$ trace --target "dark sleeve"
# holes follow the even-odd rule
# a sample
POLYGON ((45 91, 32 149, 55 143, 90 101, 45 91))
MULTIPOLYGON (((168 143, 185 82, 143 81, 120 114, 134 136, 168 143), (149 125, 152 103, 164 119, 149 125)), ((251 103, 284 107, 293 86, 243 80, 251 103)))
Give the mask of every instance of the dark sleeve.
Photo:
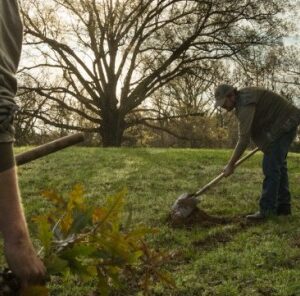
POLYGON ((0 173, 7 170, 11 168, 15 165, 15 160, 13 152, 13 147, 12 143, 0 143, 0 173))
POLYGON ((234 154, 237 155, 241 156, 248 146, 251 138, 251 129, 255 112, 256 105, 254 104, 251 104, 241 107, 237 114, 239 124, 238 128, 239 132, 239 136, 237 144, 234 151, 234 154))
POLYGON ((14 98, 17 91, 17 83, 16 74, 21 54, 22 42, 23 28, 18 7, 17 0, 1 0, 0 3, 0 143, 9 142, 14 142, 14 137, 13 120, 14 114, 17 108, 14 98))

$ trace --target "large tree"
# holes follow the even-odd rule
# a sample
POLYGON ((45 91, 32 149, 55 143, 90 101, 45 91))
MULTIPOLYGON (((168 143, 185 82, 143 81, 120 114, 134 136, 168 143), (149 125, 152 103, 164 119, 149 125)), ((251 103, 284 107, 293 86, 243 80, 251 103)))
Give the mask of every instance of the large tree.
MULTIPOLYGON (((101 135, 104 146, 121 146, 124 131, 137 122, 131 114, 160 88, 175 78, 187 74, 196 61, 200 69, 203 69, 203 79, 212 63, 223 58, 236 57, 246 49, 259 44, 272 44, 281 36, 282 22, 279 18, 283 4, 287 9, 287 1, 277 0, 254 1, 248 0, 88 0, 23 0, 22 10, 25 28, 25 60, 31 59, 21 71, 32 79, 30 86, 25 85, 21 88, 24 92, 33 91, 39 95, 40 100, 47 99, 54 107, 49 111, 42 108, 34 115, 46 123, 65 128, 97 132, 101 135), (67 120, 57 120, 56 110, 66 109, 69 115, 67 120), (89 123, 82 126, 78 120, 69 120, 79 116, 89 123)), ((144 106, 152 106, 148 101, 144 106)))

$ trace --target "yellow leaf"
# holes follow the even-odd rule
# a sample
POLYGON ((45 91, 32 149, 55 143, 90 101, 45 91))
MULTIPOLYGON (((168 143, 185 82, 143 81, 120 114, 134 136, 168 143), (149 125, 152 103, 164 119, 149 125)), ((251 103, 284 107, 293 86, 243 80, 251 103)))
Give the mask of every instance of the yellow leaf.
POLYGON ((120 215, 123 210, 124 204, 125 195, 127 194, 127 188, 123 189, 123 190, 108 198, 106 203, 104 207, 108 209, 107 217, 104 219, 109 219, 114 221, 118 220, 120 215))
POLYGON ((59 206, 63 206, 65 203, 64 199, 55 192, 53 191, 47 190, 42 192, 42 195, 50 201, 55 205, 59 206))
POLYGON ((93 224, 94 224, 98 223, 103 220, 104 217, 106 217, 107 211, 105 209, 101 208, 97 208, 93 210, 92 218, 93 224))
POLYGON ((69 230, 73 222, 73 218, 71 214, 72 213, 67 213, 63 218, 61 222, 61 228, 64 233, 67 233, 69 230))
POLYGON ((68 210, 72 210, 75 207, 80 209, 84 209, 84 199, 83 194, 84 196, 84 190, 82 185, 80 184, 76 184, 73 188, 73 190, 69 193, 68 210))

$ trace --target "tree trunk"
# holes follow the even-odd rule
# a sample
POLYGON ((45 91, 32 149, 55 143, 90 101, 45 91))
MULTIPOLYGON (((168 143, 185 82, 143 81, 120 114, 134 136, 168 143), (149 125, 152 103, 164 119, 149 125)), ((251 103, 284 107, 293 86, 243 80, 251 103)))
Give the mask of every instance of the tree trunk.
POLYGON ((100 130, 100 134, 102 138, 102 141, 103 147, 120 147, 122 143, 124 131, 125 129, 125 122, 123 118, 122 119, 119 113, 119 109, 114 111, 110 110, 111 111, 104 114, 103 115, 103 119, 100 130))

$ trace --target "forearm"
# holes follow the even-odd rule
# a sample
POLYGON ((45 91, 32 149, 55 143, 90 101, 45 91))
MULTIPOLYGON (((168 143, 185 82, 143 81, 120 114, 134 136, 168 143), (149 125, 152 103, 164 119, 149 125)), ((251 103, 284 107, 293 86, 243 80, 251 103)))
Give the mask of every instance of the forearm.
POLYGON ((256 108, 254 104, 250 104, 242 107, 239 109, 237 114, 239 122, 239 138, 238 142, 230 159, 228 163, 228 165, 233 166, 239 159, 242 155, 246 149, 250 141, 251 135, 252 121, 253 123, 256 108))
POLYGON ((227 165, 234 166, 237 161, 238 161, 245 151, 249 143, 249 140, 245 138, 240 138, 238 142, 229 161, 227 165))
POLYGON ((0 212, 0 231, 2 232, 4 240, 4 253, 9 267, 12 271, 21 281, 21 286, 24 287, 31 283, 42 283, 46 272, 44 265, 37 256, 30 239, 19 192, 16 168, 14 161, 13 148, 12 144, 0 144, 0 212))
POLYGON ((20 199, 16 170, 13 152, 13 148, 11 143, 0 143, 0 155, 2 156, 0 162, 0 229, 5 239, 16 239, 20 236, 28 236, 27 228, 20 199))

